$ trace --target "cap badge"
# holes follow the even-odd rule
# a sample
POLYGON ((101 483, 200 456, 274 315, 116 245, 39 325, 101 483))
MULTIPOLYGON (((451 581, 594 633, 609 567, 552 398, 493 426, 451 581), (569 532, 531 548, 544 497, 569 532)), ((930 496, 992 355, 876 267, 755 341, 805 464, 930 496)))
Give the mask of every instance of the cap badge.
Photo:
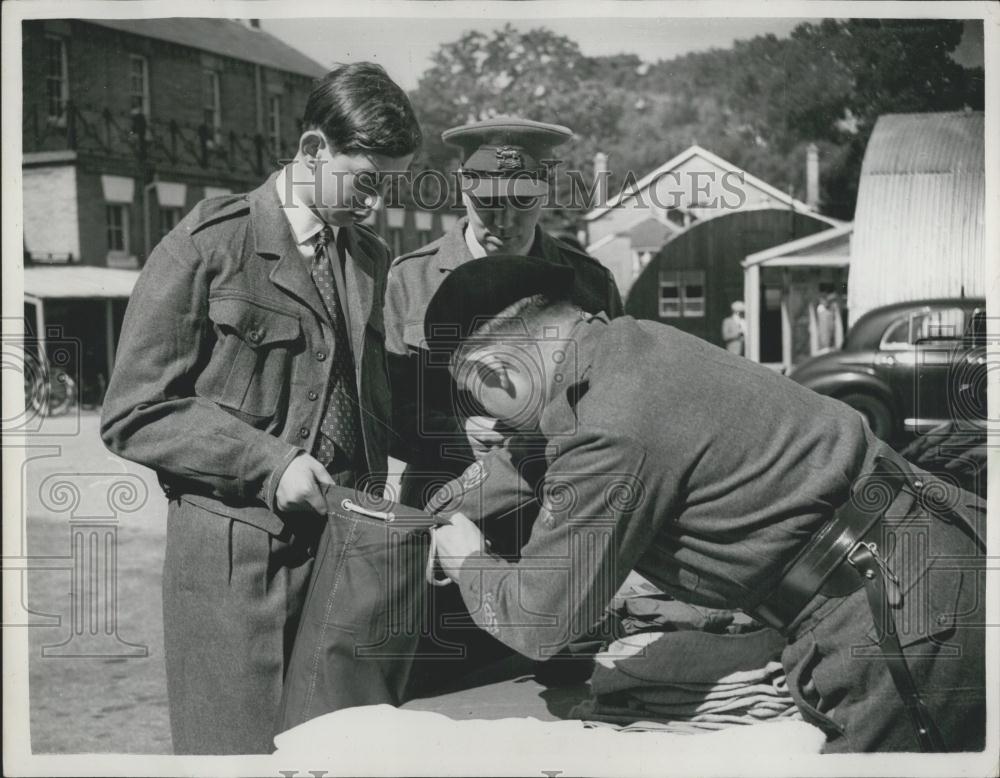
POLYGON ((521 154, 517 149, 507 146, 497 147, 495 152, 498 170, 516 170, 523 167, 523 162, 521 154))

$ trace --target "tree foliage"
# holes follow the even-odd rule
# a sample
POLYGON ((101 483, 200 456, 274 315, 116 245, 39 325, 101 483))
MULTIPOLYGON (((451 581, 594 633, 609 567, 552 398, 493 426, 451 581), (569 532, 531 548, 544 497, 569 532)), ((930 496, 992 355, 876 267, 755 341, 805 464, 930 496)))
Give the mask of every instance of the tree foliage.
POLYGON ((579 170, 589 181, 595 151, 609 154, 613 192, 630 170, 638 178, 695 142, 798 198, 804 195, 805 147, 812 142, 820 147, 823 210, 837 217, 852 218, 862 155, 877 117, 885 113, 983 109, 983 70, 961 66, 949 56, 960 43, 963 25, 960 21, 851 19, 802 23, 787 38, 765 35, 737 42, 729 49, 714 49, 647 64, 632 54, 587 58, 574 41, 543 28, 520 32, 509 25, 493 33, 470 32, 440 48, 412 96, 428 138, 420 163, 441 170, 454 169, 456 151, 440 142, 440 131, 457 124, 508 112, 572 127, 577 137, 559 151, 567 169, 579 170))

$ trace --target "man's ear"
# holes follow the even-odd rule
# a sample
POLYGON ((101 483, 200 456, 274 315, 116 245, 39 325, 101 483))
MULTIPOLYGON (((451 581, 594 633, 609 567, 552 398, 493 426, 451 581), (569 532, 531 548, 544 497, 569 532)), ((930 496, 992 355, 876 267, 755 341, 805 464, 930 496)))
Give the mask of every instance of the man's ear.
POLYGON ((299 145, 299 150, 302 156, 308 161, 314 161, 320 150, 326 146, 326 139, 320 131, 314 129, 306 131, 301 135, 299 145))
POLYGON ((477 354, 473 354, 468 358, 466 370, 474 371, 475 379, 487 388, 499 388, 509 393, 512 387, 512 383, 510 379, 509 367, 504 359, 496 352, 489 350, 483 350, 477 354))

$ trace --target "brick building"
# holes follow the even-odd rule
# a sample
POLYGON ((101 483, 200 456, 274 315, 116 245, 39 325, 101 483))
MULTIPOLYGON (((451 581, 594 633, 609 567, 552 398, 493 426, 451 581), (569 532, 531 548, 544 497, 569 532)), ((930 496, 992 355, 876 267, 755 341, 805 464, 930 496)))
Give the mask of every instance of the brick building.
MULTIPOLYGON (((151 249, 196 203, 204 197, 253 189, 296 151, 306 100, 315 78, 326 68, 265 31, 255 22, 215 18, 168 18, 160 19, 75 19, 35 20, 23 22, 23 176, 25 291, 25 317, 30 356, 47 365, 45 339, 71 337, 70 361, 50 371, 39 370, 55 394, 63 390, 57 374, 70 377, 81 401, 99 403, 113 364, 115 345, 131 286, 151 249)), ((437 237, 458 218, 454 207, 433 212, 409 207, 381 210, 370 219, 397 256, 437 237)), ((36 385, 29 393, 45 395, 36 385)))
POLYGON ((26 371, 35 381, 25 381, 28 402, 44 411, 60 406, 68 388, 84 403, 99 403, 103 395, 129 293, 150 250, 200 198, 255 187, 275 166, 278 159, 294 154, 305 102, 313 81, 325 68, 253 25, 225 19, 55 19, 23 22, 23 173, 26 356, 38 366, 26 371))
POLYGON ((324 73, 324 67, 264 31, 231 19, 38 20, 23 23, 23 113, 24 234, 26 258, 34 262, 68 262, 101 267, 138 268, 153 246, 188 209, 205 196, 253 188, 284 158, 294 154, 305 102, 314 78, 324 73))

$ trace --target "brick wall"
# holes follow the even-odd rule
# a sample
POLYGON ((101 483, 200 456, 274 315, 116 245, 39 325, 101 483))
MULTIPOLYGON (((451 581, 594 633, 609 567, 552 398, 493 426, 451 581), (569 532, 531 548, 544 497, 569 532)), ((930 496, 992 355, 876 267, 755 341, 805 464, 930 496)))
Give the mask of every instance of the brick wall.
MULTIPOLYGON (((34 152, 70 149, 68 127, 47 122, 46 63, 46 36, 57 35, 65 42, 69 98, 85 118, 75 121, 77 160, 59 168, 34 166, 25 168, 26 246, 33 251, 73 254, 88 264, 107 264, 107 212, 101 184, 102 173, 135 179, 135 198, 129 207, 130 251, 142 261, 151 247, 146 246, 144 185, 154 179, 187 184, 184 214, 204 197, 205 186, 224 187, 239 193, 253 188, 275 168, 274 158, 290 158, 296 151, 302 115, 312 82, 307 76, 279 71, 192 48, 103 27, 75 19, 26 21, 23 26, 24 150, 31 160, 34 152), (180 142, 176 163, 169 160, 161 147, 140 160, 132 146, 129 85, 130 55, 144 56, 147 64, 150 119, 157 138, 166 143, 171 120, 185 128, 187 146, 180 142), (239 163, 232 165, 219 156, 206 169, 200 165, 196 127, 203 122, 203 72, 207 68, 219 73, 222 146, 239 163), (269 129, 268 96, 281 96, 281 147, 275 155, 265 150, 262 175, 253 170, 251 137, 260 131, 266 141, 269 129), (231 152, 228 132, 237 132, 242 146, 231 152), (101 114, 106 108, 116 125, 112 128, 101 114)), ((160 206, 152 192, 149 197, 150 243, 155 246, 161 235, 160 206)))
MULTIPOLYGON (((107 265, 108 248, 106 203, 101 183, 100 176, 81 172, 78 183, 79 199, 79 226, 82 255, 85 264, 107 265)), ((128 209, 132 254, 139 254, 135 249, 142 234, 141 210, 134 202, 128 209)), ((137 187, 137 200, 141 195, 141 187, 137 187)))
MULTIPOLYGON (((24 72, 24 151, 68 149, 67 128, 47 123, 46 70, 46 35, 57 35, 65 42, 69 97, 85 118, 75 124, 80 151, 99 152, 99 140, 111 145, 113 153, 130 153, 123 139, 131 127, 129 82, 130 54, 146 57, 151 121, 160 139, 168 138, 167 127, 172 120, 186 130, 188 140, 197 143, 196 129, 204 119, 203 81, 205 68, 218 72, 221 109, 222 146, 228 147, 230 131, 235 132, 243 145, 237 156, 248 157, 253 148, 252 137, 259 131, 267 138, 269 125, 268 96, 275 93, 281 97, 281 148, 278 156, 291 156, 296 150, 300 121, 312 82, 308 76, 280 71, 160 40, 135 35, 78 20, 41 20, 25 22, 22 61, 24 72), (101 114, 107 108, 117 128, 110 128, 101 114), (258 116, 257 84, 259 79, 261 96, 258 116)), ((265 155, 265 167, 271 168, 270 152, 265 155)), ((248 171, 243 168, 238 175, 245 179, 248 171)), ((195 162, 188 151, 187 163, 195 162)))

